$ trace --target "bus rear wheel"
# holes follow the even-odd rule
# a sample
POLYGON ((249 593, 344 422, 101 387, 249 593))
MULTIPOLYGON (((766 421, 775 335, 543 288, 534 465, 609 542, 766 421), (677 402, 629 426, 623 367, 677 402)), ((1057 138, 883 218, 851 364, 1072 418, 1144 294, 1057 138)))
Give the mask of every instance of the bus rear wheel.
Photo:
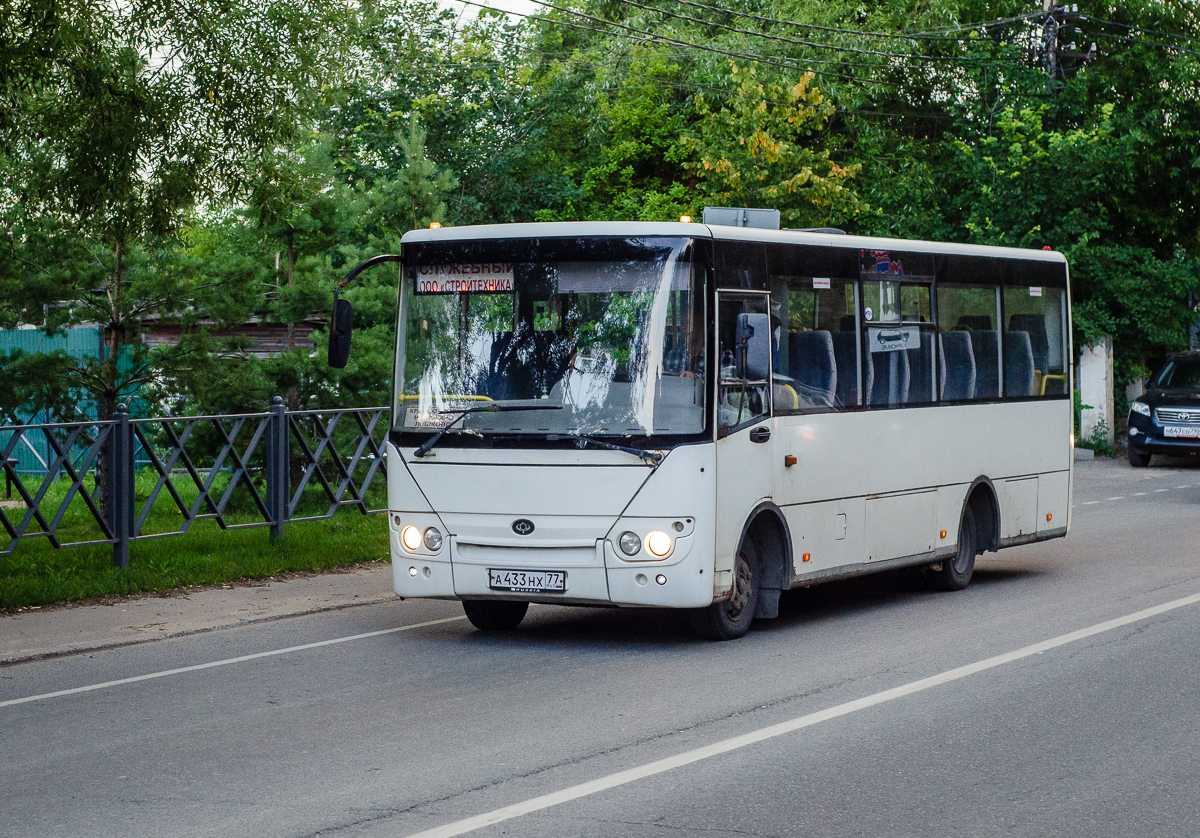
POLYGON ((930 569, 926 571, 926 578, 932 589, 944 591, 957 591, 965 589, 970 583, 978 550, 978 529, 973 507, 967 504, 961 520, 956 555, 943 560, 939 569, 930 569))
POLYGON ((696 635, 705 640, 731 640, 744 636, 748 631, 757 609, 760 589, 758 550, 752 539, 747 538, 736 556, 733 572, 733 587, 727 600, 714 603, 704 608, 694 610, 691 614, 692 628, 696 635))
POLYGON ((485 631, 502 631, 513 630, 521 623, 527 612, 530 603, 521 602, 482 600, 464 600, 462 604, 467 618, 477 629, 485 631))

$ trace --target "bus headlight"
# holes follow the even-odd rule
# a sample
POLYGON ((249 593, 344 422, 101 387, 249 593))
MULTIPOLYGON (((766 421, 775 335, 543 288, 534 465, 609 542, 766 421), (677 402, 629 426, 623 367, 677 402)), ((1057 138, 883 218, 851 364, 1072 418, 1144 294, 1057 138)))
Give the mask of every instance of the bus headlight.
POLYGON ((426 547, 432 552, 437 552, 440 548, 443 541, 443 537, 439 530, 435 527, 429 527, 424 534, 424 542, 426 547))
POLYGON ((619 538, 619 545, 622 552, 629 556, 634 556, 641 550, 641 540, 639 536, 632 532, 627 531, 621 534, 619 538))
POLYGON ((666 556, 672 550, 672 539, 666 533, 659 531, 652 531, 647 537, 647 548, 652 555, 661 558, 666 556))
POLYGON ((401 531, 401 540, 404 547, 411 552, 415 552, 420 547, 422 539, 420 531, 414 525, 408 525, 401 531))

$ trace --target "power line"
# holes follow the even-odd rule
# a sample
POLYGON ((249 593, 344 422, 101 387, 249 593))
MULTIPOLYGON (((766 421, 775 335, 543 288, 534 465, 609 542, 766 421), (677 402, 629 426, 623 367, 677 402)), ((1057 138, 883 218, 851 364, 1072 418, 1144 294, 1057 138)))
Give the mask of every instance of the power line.
MULTIPOLYGON (((871 78, 865 79, 812 69, 793 59, 788 59, 792 63, 784 63, 767 56, 732 51, 686 41, 646 31, 562 7, 540 0, 530 0, 540 5, 600 23, 610 25, 642 37, 631 37, 635 41, 647 43, 660 42, 753 62, 757 62, 790 70, 799 70, 817 75, 836 78, 849 82, 862 84, 866 83, 895 88, 900 85, 871 78)), ((632 36, 573 24, 553 18, 532 15, 498 9, 470 0, 457 0, 465 3, 498 12, 557 25, 565 25, 596 32, 610 36, 617 35, 628 38, 632 36)), ((808 58, 807 63, 841 66, 845 66, 843 62, 826 61, 808 58)))
POLYGON ((1095 37, 1107 40, 1116 41, 1145 46, 1159 47, 1177 53, 1195 55, 1200 55, 1200 50, 1191 49, 1168 44, 1123 36, 1114 35, 1106 33, 1096 32, 1095 37))
MULTIPOLYGON (((1200 42, 1200 38, 1173 33, 1165 32, 1148 28, 1095 18, 1086 15, 1080 14, 1079 19, 1103 25, 1121 28, 1127 30, 1138 32, 1143 32, 1161 37, 1168 37, 1191 42, 1200 42)), ((684 0, 678 0, 680 3, 684 0)))
POLYGON ((645 10, 652 11, 665 16, 718 28, 732 32, 817 49, 893 58, 912 58, 928 61, 976 61, 980 59, 964 58, 953 56, 932 56, 920 54, 897 53, 869 50, 797 39, 744 29, 672 12, 656 7, 643 4, 634 0, 616 0, 620 3, 645 10))
POLYGON ((803 23, 733 10, 718 6, 707 5, 687 0, 673 0, 676 4, 699 8, 723 14, 809 30, 897 40, 918 40, 945 41, 962 39, 932 34, 939 31, 951 32, 960 31, 970 31, 1008 24, 1040 16, 1043 12, 1033 12, 1008 18, 974 24, 966 24, 914 33, 902 33, 898 34, 848 29, 803 23))

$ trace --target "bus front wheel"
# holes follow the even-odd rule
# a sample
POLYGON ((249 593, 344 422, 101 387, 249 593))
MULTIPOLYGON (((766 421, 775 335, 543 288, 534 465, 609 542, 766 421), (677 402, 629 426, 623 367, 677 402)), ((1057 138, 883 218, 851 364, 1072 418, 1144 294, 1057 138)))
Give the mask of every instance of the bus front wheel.
POLYGON ((502 631, 515 629, 521 622, 525 616, 529 606, 528 602, 495 601, 485 600, 464 600, 462 604, 468 620, 478 629, 486 631, 502 631))
POLYGON ((926 571, 926 577, 931 587, 937 590, 948 591, 957 591, 965 589, 971 581, 978 549, 978 527, 972 506, 966 505, 961 521, 956 554, 942 561, 939 569, 930 569, 926 571))
POLYGON ((758 550, 752 539, 747 538, 738 553, 733 571, 733 585, 729 599, 692 611, 692 628, 700 638, 708 640, 731 640, 741 637, 747 633, 757 609, 760 589, 758 550))

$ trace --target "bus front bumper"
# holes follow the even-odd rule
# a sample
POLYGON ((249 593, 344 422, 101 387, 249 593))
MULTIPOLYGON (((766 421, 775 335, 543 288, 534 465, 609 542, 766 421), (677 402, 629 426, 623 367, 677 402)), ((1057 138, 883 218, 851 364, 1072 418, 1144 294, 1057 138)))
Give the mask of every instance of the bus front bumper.
POLYGON ((452 535, 441 556, 407 553, 396 538, 392 540, 393 588, 401 597, 460 599, 504 599, 568 605, 614 605, 685 608, 707 606, 713 599, 710 555, 707 572, 689 543, 677 544, 671 555, 662 560, 633 562, 623 560, 609 540, 599 538, 592 546, 515 548, 462 543, 452 535), (496 588, 490 571, 552 571, 565 574, 565 590, 515 591, 496 588))

